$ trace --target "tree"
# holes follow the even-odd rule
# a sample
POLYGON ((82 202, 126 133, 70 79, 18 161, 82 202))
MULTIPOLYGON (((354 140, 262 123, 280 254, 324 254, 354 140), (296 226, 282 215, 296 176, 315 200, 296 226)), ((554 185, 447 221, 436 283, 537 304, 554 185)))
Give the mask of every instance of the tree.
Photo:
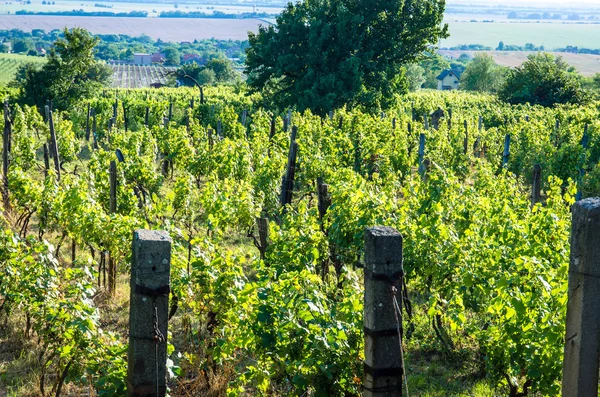
POLYGON ((198 78, 197 80, 199 84, 204 85, 210 85, 214 84, 217 80, 216 75, 214 71, 210 69, 202 69, 198 74, 198 78))
POLYGON ((437 76, 444 70, 450 68, 450 63, 443 57, 437 53, 428 54, 426 58, 420 62, 419 66, 423 68, 425 75, 425 82, 422 88, 437 89, 437 76))
POLYGON ((29 38, 25 38, 23 39, 18 39, 13 42, 13 46, 12 49, 14 53, 25 53, 34 48, 34 46, 33 41, 29 38))
POLYGON ((216 82, 225 83, 230 82, 234 82, 238 77, 238 73, 234 70, 232 62, 227 59, 217 58, 218 59, 213 59, 207 62, 204 68, 213 71, 216 82))
POLYGON ((596 89, 600 89, 600 73, 596 73, 593 77, 593 82, 594 86, 596 89))
POLYGON ((96 90, 108 82, 113 73, 111 69, 95 60, 94 55, 94 48, 98 41, 82 28, 75 28, 71 30, 65 29, 63 32, 64 38, 59 38, 50 50, 46 63, 40 67, 29 64, 19 68, 14 85, 21 89, 20 102, 36 106, 42 108, 48 98, 53 100, 55 107, 59 109, 65 109, 73 103, 92 96, 96 90))
POLYGON ((502 51, 504 48, 504 42, 502 41, 500 41, 496 50, 498 51, 502 51))
POLYGON ((176 66, 180 64, 180 60, 181 56, 179 51, 175 48, 173 47, 169 47, 164 49, 165 59, 165 65, 168 66, 176 66))
POLYGON ((499 92, 499 96, 502 100, 514 104, 524 103, 537 104, 548 107, 557 104, 571 103, 578 104, 586 102, 589 96, 587 92, 583 89, 576 73, 561 57, 555 57, 551 54, 545 53, 539 53, 528 57, 527 61, 521 66, 509 71, 505 82, 499 92))
POLYGON ((496 92, 500 87, 502 83, 504 74, 502 68, 496 64, 492 56, 484 53, 480 53, 475 56, 473 60, 469 63, 461 76, 461 88, 471 91, 488 92, 496 92))
POLYGON ((409 64, 404 67, 405 71, 405 75, 408 85, 408 89, 411 91, 416 91, 422 87, 426 80, 424 70, 422 67, 416 64, 409 64))
POLYGON ((295 107, 299 110, 309 109, 320 115, 345 105, 371 108, 388 107, 393 103, 394 95, 407 89, 402 72, 402 66, 415 62, 430 45, 447 36, 447 25, 441 23, 446 0, 382 0, 375 2, 371 0, 304 0, 295 4, 289 3, 278 17, 276 26, 260 27, 258 33, 250 33, 245 70, 251 89, 260 90, 279 108, 295 107))

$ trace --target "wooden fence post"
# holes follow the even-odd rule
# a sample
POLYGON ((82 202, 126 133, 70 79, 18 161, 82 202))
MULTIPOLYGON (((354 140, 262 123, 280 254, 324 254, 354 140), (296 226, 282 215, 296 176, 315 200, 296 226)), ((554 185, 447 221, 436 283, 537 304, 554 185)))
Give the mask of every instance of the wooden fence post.
POLYGON ((541 193, 542 173, 542 169, 540 164, 535 164, 533 169, 532 188, 531 205, 534 206, 541 201, 541 193))
POLYGON ((144 123, 147 128, 149 125, 149 108, 147 105, 145 109, 145 114, 144 123))
POLYGON ((562 397, 598 397, 598 377, 600 353, 600 212, 600 198, 589 198, 575 203, 572 210, 571 245, 568 288, 568 297, 566 321, 566 330, 563 368, 562 397))
POLYGON ((161 397, 166 395, 167 336, 170 286, 171 239, 167 233, 162 231, 136 230, 133 235, 133 244, 130 291, 129 339, 127 381, 127 391, 129 396, 136 397, 161 397))
POLYGON ((395 229, 387 227, 372 227, 365 230, 364 307, 365 358, 364 366, 365 372, 363 397, 402 397, 402 381, 403 369, 402 356, 400 352, 400 336, 402 324, 401 312, 397 321, 393 298, 397 291, 401 291, 403 273, 402 250, 402 237, 395 229))
POLYGON ((60 180, 60 164, 59 155, 56 136, 53 119, 53 113, 51 109, 49 112, 49 123, 51 138, 51 151, 54 162, 55 168, 57 175, 58 180, 60 180))
POLYGON ((241 122, 244 128, 246 128, 248 112, 245 108, 242 113, 241 122))
POLYGON ((220 120, 218 120, 217 125, 217 130, 216 130, 218 137, 223 138, 223 134, 222 121, 220 120))
POLYGON ((205 103, 204 93, 203 91, 203 87, 200 87, 200 103, 203 104, 205 103))

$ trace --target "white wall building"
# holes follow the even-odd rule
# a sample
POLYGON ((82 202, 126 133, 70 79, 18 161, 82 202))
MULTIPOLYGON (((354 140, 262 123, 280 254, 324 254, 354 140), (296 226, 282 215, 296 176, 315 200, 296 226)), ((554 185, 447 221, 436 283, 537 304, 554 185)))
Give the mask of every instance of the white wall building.
POLYGON ((151 65, 152 63, 152 56, 151 54, 139 53, 134 53, 134 57, 133 64, 138 65, 151 65))
POLYGON ((438 85, 438 90, 456 90, 459 88, 460 78, 460 73, 454 70, 445 70, 437 77, 438 85))

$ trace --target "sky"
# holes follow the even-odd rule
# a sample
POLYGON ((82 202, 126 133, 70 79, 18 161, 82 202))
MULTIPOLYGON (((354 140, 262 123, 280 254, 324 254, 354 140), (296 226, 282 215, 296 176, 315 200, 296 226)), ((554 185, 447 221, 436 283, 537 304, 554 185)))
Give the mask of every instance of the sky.
POLYGON ((513 4, 520 5, 542 5, 547 4, 557 6, 564 6, 566 7, 576 5, 591 5, 600 6, 600 0, 448 0, 446 4, 466 4, 464 3, 483 4, 496 5, 500 4, 513 5, 513 4))

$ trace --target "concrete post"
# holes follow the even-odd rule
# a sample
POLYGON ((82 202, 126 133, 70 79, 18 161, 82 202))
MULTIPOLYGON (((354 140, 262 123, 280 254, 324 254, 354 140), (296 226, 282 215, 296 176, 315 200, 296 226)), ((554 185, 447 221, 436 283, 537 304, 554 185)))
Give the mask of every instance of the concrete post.
POLYGON ((87 105, 86 125, 85 132, 86 130, 86 141, 88 141, 90 140, 91 128, 90 122, 91 112, 91 105, 89 102, 87 105))
POLYGON ((535 164, 533 170, 532 189, 532 193, 531 202, 532 208, 536 203, 541 202, 541 193, 542 173, 542 169, 539 164, 535 164))
POLYGON ((422 178, 425 173, 425 165, 423 164, 425 147, 425 141, 426 139, 425 134, 420 134, 419 140, 418 157, 418 171, 422 178))
POLYGON ((400 292, 401 280, 403 273, 402 250, 402 237, 395 229, 387 227, 372 227, 365 230, 365 271, 364 282, 365 286, 364 309, 365 355, 364 397, 398 397, 402 395, 402 378, 403 372, 398 333, 398 325, 395 314, 392 296, 392 286, 400 292))
POLYGON ((598 397, 598 381, 600 349, 600 198, 588 198, 574 204, 572 212, 571 247, 569 272, 566 329, 563 369, 562 397, 598 397))
POLYGON ((276 121, 275 116, 273 116, 270 123, 270 128, 269 139, 271 140, 274 136, 276 132, 276 121))
POLYGON ((467 155, 468 155, 468 125, 467 120, 464 120, 464 126, 465 136, 463 145, 464 147, 464 154, 467 155))
POLYGON ((171 239, 167 233, 162 231, 136 230, 133 236, 133 250, 131 272, 131 278, 128 363, 127 384, 128 395, 136 397, 161 397, 166 395, 166 373, 167 345, 166 341, 168 321, 170 283, 171 239))
POLYGON ((503 169, 507 164, 509 159, 510 153, 510 147, 511 137, 508 133, 505 137, 504 149, 503 154, 502 165, 503 169))
POLYGON ((57 174, 57 179, 60 180, 60 163, 58 150, 57 141, 55 130, 53 119, 53 114, 51 109, 49 112, 49 126, 51 137, 51 143, 52 155, 54 162, 55 169, 57 174))
MULTIPOLYGON (((109 213, 112 214, 116 213, 117 207, 117 176, 116 163, 113 159, 110 163, 109 172, 109 213)), ((113 253, 109 253, 108 278, 108 289, 110 296, 114 297, 116 293, 117 271, 117 263, 113 257, 113 253)))

